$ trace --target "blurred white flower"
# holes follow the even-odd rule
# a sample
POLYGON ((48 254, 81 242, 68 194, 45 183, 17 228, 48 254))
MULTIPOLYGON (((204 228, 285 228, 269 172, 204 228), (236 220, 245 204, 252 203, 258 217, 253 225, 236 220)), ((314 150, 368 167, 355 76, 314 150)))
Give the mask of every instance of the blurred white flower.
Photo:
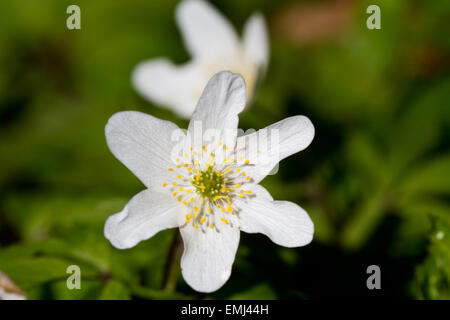
POLYGON ((4 273, 0 271, 0 300, 24 300, 26 299, 25 295, 21 289, 8 277, 4 273))
POLYGON ((258 13, 253 14, 245 24, 242 41, 238 36, 230 23, 216 9, 206 2, 201 0, 184 0, 176 7, 176 19, 186 46, 193 59, 180 67, 175 65, 165 58, 157 58, 142 62, 135 69, 132 76, 132 81, 135 88, 142 96, 157 104, 168 108, 185 118, 189 118, 194 110, 197 102, 208 80, 216 73, 222 71, 228 71, 241 74, 245 81, 247 88, 247 102, 250 102, 259 80, 265 72, 268 64, 269 54, 268 36, 264 19, 262 15, 258 13))
POLYGON ((179 227, 184 244, 184 250, 181 263, 183 277, 190 286, 199 292, 212 292, 221 287, 229 278, 240 238, 240 231, 266 234, 274 243, 287 247, 306 246, 313 238, 314 226, 307 213, 295 203, 284 201, 274 201, 267 190, 258 184, 279 161, 306 148, 314 138, 314 127, 308 118, 303 116, 290 117, 252 134, 240 136, 226 132, 237 132, 238 115, 244 108, 246 100, 245 83, 241 76, 227 72, 220 72, 209 81, 192 116, 187 132, 181 131, 175 124, 138 112, 131 111, 119 112, 112 116, 106 125, 105 132, 108 145, 113 154, 139 178, 147 188, 132 198, 122 211, 108 218, 105 225, 104 233, 114 246, 120 249, 129 248, 165 229, 179 227), (278 134, 277 157, 265 156, 272 154, 270 148, 262 156, 264 164, 240 156, 252 148, 250 139, 264 130, 275 130, 278 134), (212 129, 219 139, 207 141, 203 135, 198 145, 195 140, 199 124, 205 132, 212 129), (174 132, 181 138, 177 142, 174 138, 174 132))

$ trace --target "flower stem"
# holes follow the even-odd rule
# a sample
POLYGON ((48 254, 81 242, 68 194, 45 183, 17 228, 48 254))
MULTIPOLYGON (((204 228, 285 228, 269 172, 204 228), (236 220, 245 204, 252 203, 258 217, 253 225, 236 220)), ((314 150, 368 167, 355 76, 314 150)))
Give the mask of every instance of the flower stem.
POLYGON ((163 280, 163 289, 168 292, 172 292, 175 290, 180 272, 180 258, 183 251, 183 244, 180 233, 176 229, 176 233, 172 241, 169 252, 166 264, 165 269, 163 280))

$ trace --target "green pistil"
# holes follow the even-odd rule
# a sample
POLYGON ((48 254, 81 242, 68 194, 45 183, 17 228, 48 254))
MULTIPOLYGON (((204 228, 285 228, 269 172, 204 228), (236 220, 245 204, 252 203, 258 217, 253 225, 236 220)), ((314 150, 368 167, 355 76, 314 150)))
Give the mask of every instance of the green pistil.
POLYGON ((215 197, 223 194, 222 190, 225 188, 225 181, 221 174, 215 171, 210 167, 206 170, 202 171, 193 178, 192 184, 196 189, 197 193, 199 193, 203 198, 207 198, 213 201, 215 197))

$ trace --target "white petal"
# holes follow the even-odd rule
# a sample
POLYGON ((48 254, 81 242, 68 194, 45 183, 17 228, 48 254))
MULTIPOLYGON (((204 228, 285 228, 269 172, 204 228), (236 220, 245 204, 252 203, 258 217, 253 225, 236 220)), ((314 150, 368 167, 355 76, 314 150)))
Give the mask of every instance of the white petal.
POLYGON ((190 121, 189 129, 192 133, 195 122, 201 122, 203 130, 209 129, 224 130, 229 129, 236 130, 238 125, 238 114, 244 109, 246 101, 246 89, 244 80, 241 76, 227 71, 223 71, 218 73, 211 78, 205 88, 190 121))
POLYGON ((105 237, 116 247, 120 249, 131 248, 141 241, 148 239, 160 231, 165 229, 178 227, 184 223, 184 209, 181 204, 172 198, 167 194, 146 189, 132 198, 122 211, 109 217, 106 222, 104 230, 105 237))
MULTIPOLYGON (((311 143, 315 132, 314 127, 310 120, 304 116, 292 116, 253 133, 239 137, 237 142, 237 146, 244 146, 248 151, 246 155, 249 153, 249 157, 255 165, 246 168, 246 173, 251 176, 255 183, 260 182, 273 168, 276 164, 285 158, 293 154, 303 150, 311 143), (251 143, 257 143, 257 151, 255 146, 251 147, 251 143), (278 139, 272 140, 272 134, 275 138, 278 134, 278 139), (257 154, 254 152, 249 150, 256 150, 257 154)), ((241 152, 239 149, 237 152, 241 152)))
POLYGON ((13 293, 6 291, 2 288, 0 286, 0 300, 26 300, 26 297, 23 295, 15 293, 13 293))
POLYGON ((269 58, 269 39, 265 21, 263 15, 258 13, 252 15, 246 23, 244 30, 244 49, 247 56, 257 65, 261 72, 264 72, 268 64, 269 58))
POLYGON ((221 13, 208 3, 201 0, 184 0, 176 7, 176 17, 179 28, 182 33, 186 47, 194 58, 208 58, 234 51, 237 47, 238 42, 238 38, 233 27, 227 19, 221 15, 221 13))
POLYGON ((203 232, 199 229, 194 229, 190 224, 180 229, 184 244, 184 252, 181 261, 182 274, 186 282, 195 290, 201 292, 212 292, 220 288, 228 279, 231 273, 232 266, 239 243, 240 233, 236 228, 224 227, 218 232, 212 229, 203 232))
POLYGON ((176 66, 166 59, 153 59, 139 64, 134 70, 132 76, 133 87, 143 96, 156 104, 164 106, 172 110, 182 117, 189 118, 192 114, 205 83, 204 77, 199 74, 199 68, 197 64, 192 62, 181 66, 176 66))
POLYGON ((173 164, 171 157, 172 148, 179 142, 171 140, 171 135, 174 131, 179 129, 176 125, 169 121, 161 120, 149 115, 140 112, 132 111, 125 111, 114 114, 109 120, 105 128, 105 132, 107 143, 112 153, 129 169, 148 187, 152 186, 158 189, 171 178, 168 170, 173 164))
POLYGON ((274 201, 266 189, 259 185, 255 185, 252 189, 254 195, 249 199, 236 199, 234 203, 239 209, 239 215, 241 226, 241 230, 248 233, 261 233, 266 235, 276 244, 287 247, 293 247, 304 246, 312 241, 314 230, 314 225, 307 213, 300 207, 294 203, 286 201, 274 201))

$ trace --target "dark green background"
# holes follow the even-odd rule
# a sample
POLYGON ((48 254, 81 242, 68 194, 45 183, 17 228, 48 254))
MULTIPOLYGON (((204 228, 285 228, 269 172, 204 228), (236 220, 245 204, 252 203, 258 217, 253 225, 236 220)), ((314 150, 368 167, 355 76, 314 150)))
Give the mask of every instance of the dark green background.
MULTIPOLYGON (((222 289, 206 296, 212 298, 272 299, 281 298, 307 299, 328 298, 450 298, 450 154, 449 150, 450 92, 448 0, 408 1, 352 1, 336 7, 336 1, 227 0, 213 2, 232 22, 239 32, 253 11, 262 11, 267 18, 271 37, 271 54, 268 72, 257 93, 253 106, 241 116, 240 127, 258 129, 292 115, 303 114, 312 119, 317 134, 308 149, 283 161, 278 174, 265 179, 263 183, 276 199, 294 201, 306 209, 315 223, 315 240, 307 247, 292 249, 280 248, 264 236, 243 234, 231 277, 222 289), (382 290, 370 291, 366 288, 366 267, 372 264, 380 265, 382 275, 382 290), (377 3, 381 8, 382 30, 366 29, 366 7, 377 3), (344 22, 322 17, 322 32, 307 22, 335 12, 345 17, 344 22), (288 20, 309 35, 303 38, 282 25, 288 20)), ((180 275, 176 291, 162 291, 162 281, 170 244, 178 230, 165 231, 129 250, 119 252, 102 236, 105 218, 121 209, 144 186, 108 151, 104 136, 104 126, 111 115, 119 110, 139 110, 185 127, 187 122, 139 97, 131 85, 130 74, 137 62, 161 55, 181 64, 189 60, 174 18, 175 1, 133 0, 121 1, 3 0, 0 12, 0 268, 26 292, 29 299, 118 298, 205 298, 188 287, 180 275), (78 264, 82 271, 82 290, 66 290, 66 266, 78 264), (66 7, 77 3, 81 8, 82 30, 69 31, 66 27, 66 7)))

